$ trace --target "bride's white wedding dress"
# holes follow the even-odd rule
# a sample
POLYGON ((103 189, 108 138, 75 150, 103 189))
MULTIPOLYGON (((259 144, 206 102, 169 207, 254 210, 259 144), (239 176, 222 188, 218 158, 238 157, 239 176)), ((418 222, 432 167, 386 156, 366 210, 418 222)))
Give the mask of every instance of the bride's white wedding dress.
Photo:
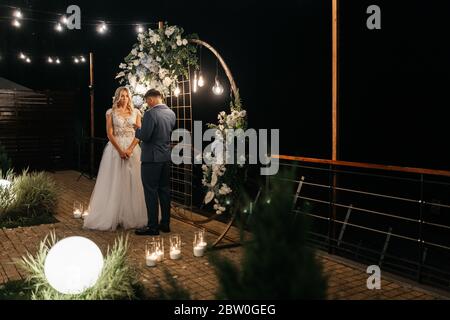
MULTIPOLYGON (((147 212, 145 201, 144 192, 141 179, 141 165, 140 161, 141 151, 139 144, 135 147, 132 154, 129 159, 121 159, 120 155, 111 142, 108 142, 103 153, 95 186, 90 199, 89 208, 89 215, 85 217, 84 224, 84 228, 99 230, 114 230, 120 225, 126 229, 143 227, 147 225, 147 212)), ((128 117, 123 117, 109 109, 105 114, 112 114, 112 120, 115 139, 122 149, 126 150, 133 140, 135 136, 133 125, 136 121, 138 110, 134 109, 132 115, 128 117)))

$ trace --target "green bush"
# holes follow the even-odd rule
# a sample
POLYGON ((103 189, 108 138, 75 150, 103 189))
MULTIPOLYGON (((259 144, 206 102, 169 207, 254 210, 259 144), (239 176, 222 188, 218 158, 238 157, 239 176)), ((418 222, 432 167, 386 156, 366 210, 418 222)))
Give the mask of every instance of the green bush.
MULTIPOLYGON (((256 207, 253 213, 252 236, 250 240, 244 244, 244 256, 241 266, 236 266, 228 260, 215 254, 211 255, 211 262, 215 266, 219 281, 219 290, 216 296, 220 299, 324 299, 326 295, 326 280, 322 273, 322 266, 316 259, 314 250, 306 244, 309 222, 304 215, 292 213, 292 205, 293 193, 286 192, 286 182, 280 181, 273 184, 270 196, 270 204, 266 202, 256 207)), ((289 180, 292 175, 286 176, 289 180)))
POLYGON ((58 194, 56 185, 53 179, 45 172, 33 172, 29 173, 28 170, 24 170, 20 175, 16 176, 9 170, 7 174, 7 178, 11 183, 10 188, 0 188, 0 221, 17 221, 32 218, 46 217, 53 215, 56 209, 58 194))

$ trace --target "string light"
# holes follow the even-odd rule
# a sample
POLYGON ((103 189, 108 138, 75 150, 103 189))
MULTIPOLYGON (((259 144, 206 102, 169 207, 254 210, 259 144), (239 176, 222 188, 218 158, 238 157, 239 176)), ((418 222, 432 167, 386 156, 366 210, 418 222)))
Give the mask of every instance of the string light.
POLYGON ((27 59, 26 58, 26 57, 22 52, 19 54, 19 58, 23 60, 27 59))
POLYGON ((216 59, 216 70, 215 83, 213 87, 212 88, 213 93, 216 95, 221 95, 223 93, 224 89, 220 82, 219 83, 218 76, 218 62, 216 59))
POLYGON ((53 59, 50 57, 48 57, 48 61, 49 63, 53 63, 53 59))
POLYGON ((57 23, 55 27, 55 30, 59 32, 62 32, 63 31, 63 27, 62 27, 61 23, 57 23))
POLYGON ((101 24, 97 26, 97 31, 101 34, 105 33, 107 30, 107 26, 105 22, 102 22, 101 24))
POLYGON ((80 62, 78 58, 76 56, 74 59, 74 63, 78 64, 80 62))
POLYGON ((176 85, 176 86, 173 93, 174 93, 174 94, 177 98, 181 92, 181 90, 177 82, 176 85))
POLYGON ((144 27, 143 29, 142 25, 138 25, 136 28, 137 33, 143 33, 144 31, 144 27))
POLYGON ((21 27, 21 24, 19 20, 15 19, 14 19, 12 23, 13 26, 17 28, 21 27))
POLYGON ((205 81, 203 77, 201 70, 199 73, 199 77, 197 82, 198 86, 199 87, 203 87, 205 85, 205 81))
POLYGON ((61 62, 59 58, 57 58, 56 61, 57 64, 60 64, 61 62))
POLYGON ((60 21, 62 24, 67 25, 68 21, 67 17, 64 15, 63 15, 60 20, 60 21))
POLYGON ((80 59, 82 63, 86 62, 86 58, 85 60, 84 56, 80 56, 82 57, 80 59))
POLYGON ((28 57, 27 56, 26 61, 27 63, 31 63, 31 59, 28 57))
POLYGON ((193 92, 196 93, 197 91, 198 79, 197 75, 197 71, 194 72, 193 87, 193 92))
POLYGON ((13 16, 19 19, 21 19, 23 16, 20 10, 15 10, 13 14, 13 16))

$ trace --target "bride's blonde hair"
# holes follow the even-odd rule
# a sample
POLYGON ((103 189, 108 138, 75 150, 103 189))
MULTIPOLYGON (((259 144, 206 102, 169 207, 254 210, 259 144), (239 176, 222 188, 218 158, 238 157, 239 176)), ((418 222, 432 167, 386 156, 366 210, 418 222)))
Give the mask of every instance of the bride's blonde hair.
POLYGON ((134 106, 132 102, 131 94, 130 90, 126 87, 125 86, 121 86, 116 89, 115 94, 113 99, 113 103, 112 107, 113 111, 118 107, 117 105, 122 91, 126 91, 129 99, 128 98, 128 103, 126 107, 130 114, 133 112, 134 106))

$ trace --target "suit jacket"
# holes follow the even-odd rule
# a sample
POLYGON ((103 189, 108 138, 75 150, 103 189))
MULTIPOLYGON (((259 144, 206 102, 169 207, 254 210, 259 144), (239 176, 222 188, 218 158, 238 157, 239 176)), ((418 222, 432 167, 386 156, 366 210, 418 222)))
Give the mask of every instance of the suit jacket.
POLYGON ((142 141, 141 146, 142 151, 141 154, 141 162, 165 162, 171 160, 171 149, 170 145, 172 132, 175 127, 176 121, 176 115, 166 104, 159 104, 146 111, 142 120, 142 124, 141 128, 136 128, 135 137, 142 141))

